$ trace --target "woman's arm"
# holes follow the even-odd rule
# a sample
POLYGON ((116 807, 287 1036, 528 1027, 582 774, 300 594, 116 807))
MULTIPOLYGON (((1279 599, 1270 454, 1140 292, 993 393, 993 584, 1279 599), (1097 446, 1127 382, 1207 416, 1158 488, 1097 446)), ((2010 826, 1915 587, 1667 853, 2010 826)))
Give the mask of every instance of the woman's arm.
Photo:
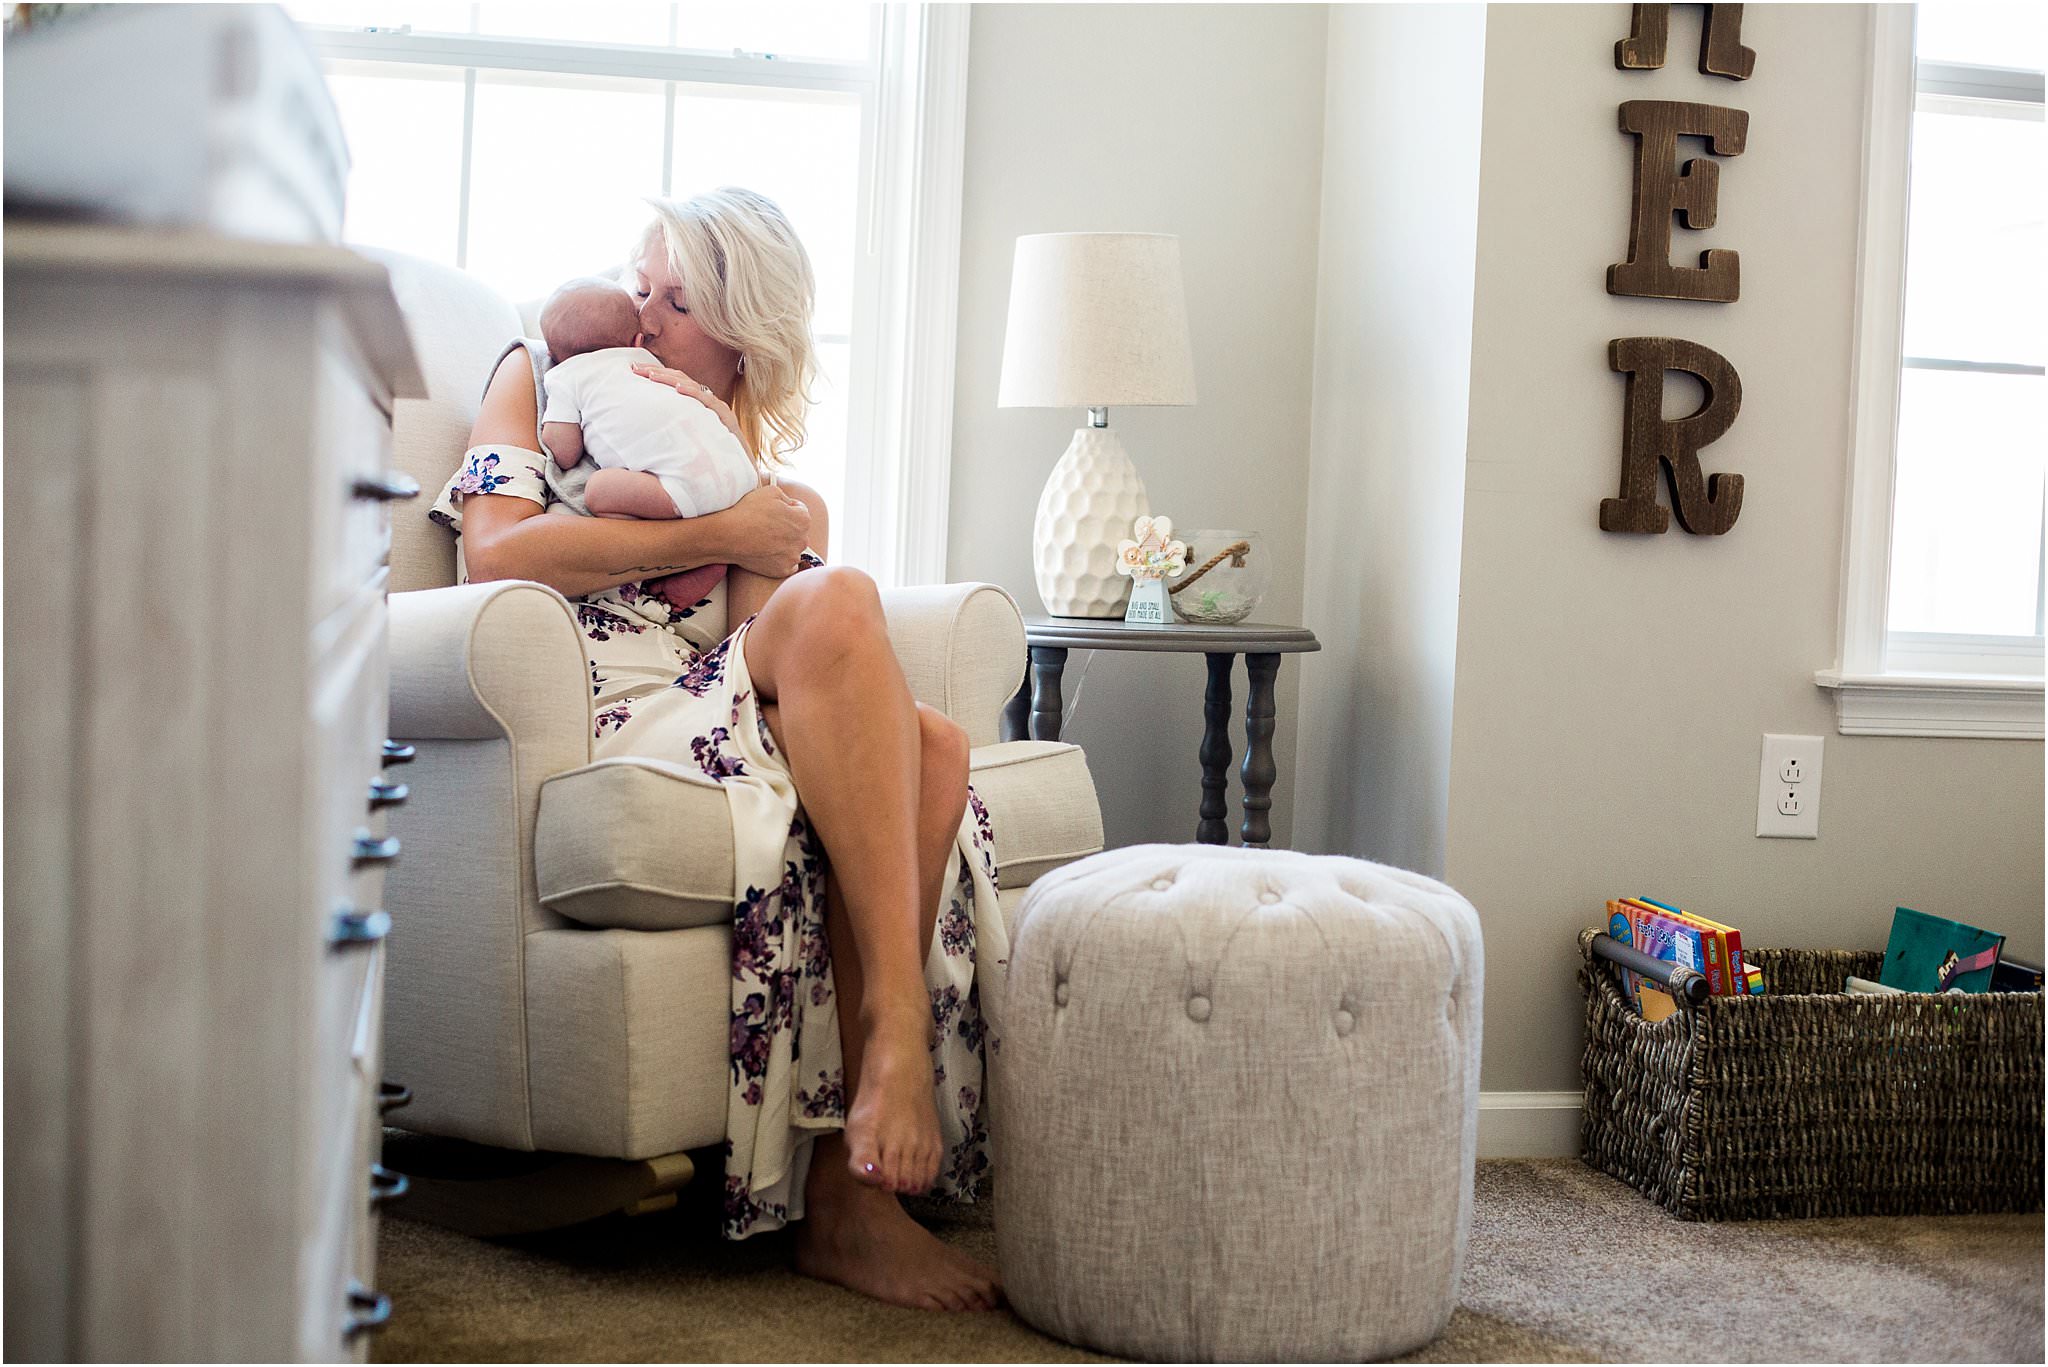
MULTIPOLYGON (((810 532, 808 506, 771 486, 752 492, 731 509, 702 518, 649 521, 550 516, 529 499, 505 495, 467 495, 463 501, 463 556, 471 581, 514 578, 535 580, 571 597, 712 563, 730 563, 774 579, 792 573, 810 532)), ((492 379, 471 434, 471 445, 506 444, 530 450, 536 439, 537 414, 528 363, 522 354, 508 355, 492 379)))
MULTIPOLYGON (((781 581, 779 577, 764 577, 739 569, 728 575, 727 620, 734 625, 760 611, 781 581)), ((784 481, 781 487, 807 505, 811 515, 811 533, 809 549, 822 559, 829 557, 829 520, 825 503, 817 491, 795 481, 784 481)))

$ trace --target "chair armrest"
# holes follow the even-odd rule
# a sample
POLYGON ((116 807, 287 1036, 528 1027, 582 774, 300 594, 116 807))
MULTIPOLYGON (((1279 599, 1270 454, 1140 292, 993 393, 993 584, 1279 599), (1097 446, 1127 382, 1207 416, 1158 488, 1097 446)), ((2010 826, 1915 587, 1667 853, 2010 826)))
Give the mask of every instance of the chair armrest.
POLYGON ((560 593, 534 582, 505 580, 391 594, 390 598, 391 726, 394 735, 408 739, 479 739, 515 737, 523 743, 546 740, 562 752, 564 770, 589 763, 593 722, 587 660, 572 609, 560 593))
POLYGON ((386 947, 385 1016, 386 1072, 416 1089, 409 1127, 516 1150, 534 1147, 527 1072, 525 940, 532 932, 565 924, 539 902, 533 854, 541 785, 550 776, 588 764, 592 746, 592 695, 581 635, 567 601, 549 588, 519 580, 393 593, 390 597, 391 736, 417 744, 417 757, 402 771, 413 796, 388 814, 388 830, 401 840, 402 854, 383 885, 396 922, 386 947))
POLYGON ((883 590, 881 596, 890 638, 914 697, 940 710, 966 728, 971 746, 997 742, 1001 711, 1023 680, 1027 645, 1021 614, 1014 600, 1002 588, 986 583, 955 583, 883 590))

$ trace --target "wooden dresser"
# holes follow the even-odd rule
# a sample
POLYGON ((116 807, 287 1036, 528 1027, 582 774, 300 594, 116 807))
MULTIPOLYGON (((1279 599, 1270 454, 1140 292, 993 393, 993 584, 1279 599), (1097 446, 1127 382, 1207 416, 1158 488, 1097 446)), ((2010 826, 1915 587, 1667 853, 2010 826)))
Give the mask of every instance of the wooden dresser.
POLYGON ((396 852, 378 808, 404 798, 403 749, 387 754, 386 583, 391 501, 417 491, 389 468, 392 400, 422 393, 418 370, 383 268, 341 248, 236 241, 200 234, 8 223, 5 234, 5 1355, 11 1360, 356 1360, 390 1303, 375 1291, 373 1203, 396 1182, 377 1171, 383 867, 396 852))

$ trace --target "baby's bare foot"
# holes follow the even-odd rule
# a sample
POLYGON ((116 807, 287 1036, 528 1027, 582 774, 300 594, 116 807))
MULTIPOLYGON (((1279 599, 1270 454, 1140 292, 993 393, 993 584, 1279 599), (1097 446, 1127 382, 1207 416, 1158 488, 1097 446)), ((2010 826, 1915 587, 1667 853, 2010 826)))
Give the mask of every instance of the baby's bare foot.
POLYGON ((797 1225, 795 1263, 798 1271, 896 1305, 933 1310, 993 1310, 1001 1303, 1000 1285, 994 1271, 941 1242, 911 1218, 892 1195, 869 1188, 847 1187, 838 1199, 818 1200, 814 1183, 805 1219, 797 1225))
POLYGON ((844 1136, 849 1171, 861 1182, 895 1193, 922 1193, 936 1181, 942 1146, 933 1094, 932 1069, 926 1037, 928 1022, 921 1017, 907 1016, 898 1022, 879 1022, 869 1027, 862 1054, 858 1089, 848 1113, 844 1136))

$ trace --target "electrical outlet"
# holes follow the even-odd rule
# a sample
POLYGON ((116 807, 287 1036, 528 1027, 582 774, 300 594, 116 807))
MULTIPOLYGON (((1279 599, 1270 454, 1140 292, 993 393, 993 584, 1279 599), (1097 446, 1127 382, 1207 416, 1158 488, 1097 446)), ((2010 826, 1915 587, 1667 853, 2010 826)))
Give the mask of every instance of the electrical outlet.
POLYGON ((1766 734, 1763 738, 1759 775, 1757 833, 1758 837, 1817 839, 1823 751, 1821 737, 1766 734))

